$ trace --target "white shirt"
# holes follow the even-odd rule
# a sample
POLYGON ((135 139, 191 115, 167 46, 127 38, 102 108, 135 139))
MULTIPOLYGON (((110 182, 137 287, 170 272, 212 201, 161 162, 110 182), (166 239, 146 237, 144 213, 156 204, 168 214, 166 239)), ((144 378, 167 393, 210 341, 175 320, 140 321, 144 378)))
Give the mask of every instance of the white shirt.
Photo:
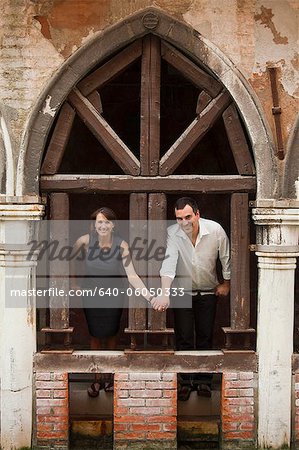
POLYGON ((199 233, 195 245, 193 245, 190 239, 178 224, 173 225, 168 228, 167 245, 166 254, 160 270, 160 276, 166 276, 172 279, 176 278, 178 287, 183 287, 188 290, 211 291, 219 284, 216 271, 216 264, 218 255, 221 263, 223 277, 226 281, 230 279, 230 263, 229 240, 224 230, 219 223, 210 220, 199 218, 199 233))

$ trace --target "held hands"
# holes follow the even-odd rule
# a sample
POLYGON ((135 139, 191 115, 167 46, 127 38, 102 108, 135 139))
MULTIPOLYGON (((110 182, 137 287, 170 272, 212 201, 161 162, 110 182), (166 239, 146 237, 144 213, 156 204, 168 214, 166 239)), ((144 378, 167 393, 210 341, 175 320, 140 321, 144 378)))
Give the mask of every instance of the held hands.
POLYGON ((224 282, 220 284, 217 285, 215 289, 215 295, 218 296, 226 296, 229 294, 230 288, 230 281, 228 280, 224 280, 224 282))
POLYGON ((169 296, 163 295, 165 296, 159 296, 155 297, 151 300, 151 304, 154 310, 162 312, 166 310, 169 307, 170 303, 169 296))

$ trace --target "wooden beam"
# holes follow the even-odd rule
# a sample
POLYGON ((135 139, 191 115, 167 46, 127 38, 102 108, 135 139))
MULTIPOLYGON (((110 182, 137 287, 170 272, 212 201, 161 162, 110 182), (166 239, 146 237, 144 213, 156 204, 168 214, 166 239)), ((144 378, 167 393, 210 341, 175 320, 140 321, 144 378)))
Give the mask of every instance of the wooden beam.
POLYGON ((247 192, 255 192, 256 188, 256 178, 252 176, 241 176, 237 175, 225 176, 172 175, 167 177, 136 177, 125 175, 119 175, 115 176, 109 175, 64 175, 60 175, 46 176, 42 176, 40 184, 42 192, 96 193, 97 192, 117 193, 122 192, 139 192, 192 193, 208 193, 247 192))
POLYGON ((231 328, 237 330, 244 329, 248 329, 250 325, 250 267, 249 260, 250 256, 249 245, 248 201, 248 194, 240 193, 233 193, 231 199, 231 284, 230 299, 231 321, 231 328))
POLYGON ((232 150, 237 168, 240 175, 255 175, 255 168, 253 160, 244 133, 237 111, 234 105, 232 103, 223 113, 223 119, 227 134, 231 149, 232 150))
MULTIPOLYGON (((130 244, 131 246, 135 239, 140 239, 141 241, 138 246, 143 245, 143 241, 147 239, 147 193, 132 193, 130 196, 130 244)), ((134 330, 142 330, 146 329, 147 303, 143 297, 133 296, 129 298, 129 329, 134 330)), ((146 282, 147 268, 147 261, 143 258, 135 259, 132 253, 132 257, 135 269, 138 275, 146 282)), ((135 346, 131 343, 131 347, 135 346)))
POLYGON ((46 151, 46 155, 41 168, 41 174, 49 174, 49 175, 57 173, 59 169, 70 134, 73 124, 76 113, 69 103, 65 102, 62 107, 56 124, 48 147, 46 151))
MULTIPOLYGON (((51 241, 58 241, 59 244, 59 248, 67 247, 69 240, 69 201, 68 194, 64 193, 52 193, 50 196, 50 237, 51 241)), ((67 295, 58 297, 52 296, 50 295, 49 303, 50 313, 50 328, 55 329, 68 329, 69 325, 69 300, 67 295)), ((49 273, 50 277, 49 282, 49 287, 60 289, 67 293, 69 290, 69 262, 66 260, 49 261, 49 273)))
POLYGON ((89 93, 88 97, 87 97, 90 102, 95 108, 99 113, 100 114, 104 113, 103 112, 102 104, 101 99, 99 92, 95 90, 90 95, 89 93))
POLYGON ((55 355, 35 353, 34 358, 34 370, 38 372, 47 372, 52 371, 68 373, 113 373, 131 370, 142 372, 154 372, 161 371, 161 366, 164 372, 187 373, 199 373, 203 372, 218 373, 222 373, 228 371, 232 371, 236 372, 241 371, 245 372, 250 371, 257 372, 257 355, 253 352, 243 352, 236 351, 228 353, 224 353, 220 351, 213 351, 209 352, 205 351, 177 352, 173 354, 158 354, 138 353, 131 352, 126 354, 121 351, 94 351, 84 352, 76 351, 71 355, 60 355, 59 358, 55 355))
POLYGON ((140 166, 139 161, 113 130, 105 120, 88 100, 82 95, 78 89, 74 89, 69 95, 68 99, 86 125, 98 140, 104 147, 124 172, 133 175, 138 175, 140 171, 140 166))
POLYGON ((223 92, 213 99, 202 112, 190 125, 177 140, 161 159, 160 164, 160 169, 159 174, 163 176, 171 174, 180 164, 212 127, 223 112, 231 102, 231 98, 227 92, 223 92))
POLYGON ((215 79, 210 75, 201 69, 195 64, 186 57, 179 51, 169 44, 162 42, 161 45, 161 54, 162 58, 184 75, 185 79, 186 78, 199 88, 207 91, 213 98, 217 96, 222 89, 222 85, 215 79))
POLYGON ((108 82, 118 75, 123 71, 138 58, 142 55, 142 45, 141 40, 137 40, 112 58, 109 61, 79 82, 77 86, 83 95, 87 96, 93 91, 98 88, 102 87, 108 82))
POLYGON ((208 105, 212 99, 211 96, 204 91, 201 91, 201 92, 198 97, 196 110, 196 114, 199 115, 202 113, 202 112, 208 105))
MULTIPOLYGON (((166 229, 167 209, 167 201, 165 193, 150 193, 148 203, 149 206, 148 211, 149 226, 148 233, 148 239, 149 245, 155 244, 152 251, 154 253, 160 247, 166 247, 167 233, 166 229), (155 222, 158 224, 155 226, 155 222)), ((148 262, 148 278, 150 287, 157 289, 161 287, 160 278, 159 274, 162 262, 155 259, 150 259, 148 262)), ((166 329, 166 312, 159 312, 149 308, 148 328, 154 330, 162 330, 166 329)))
POLYGON ((140 137, 140 155, 141 175, 158 175, 160 154, 160 88, 161 66, 160 43, 160 39, 153 35, 148 35, 143 40, 143 49, 141 71, 141 115, 140 124, 141 128, 140 137))

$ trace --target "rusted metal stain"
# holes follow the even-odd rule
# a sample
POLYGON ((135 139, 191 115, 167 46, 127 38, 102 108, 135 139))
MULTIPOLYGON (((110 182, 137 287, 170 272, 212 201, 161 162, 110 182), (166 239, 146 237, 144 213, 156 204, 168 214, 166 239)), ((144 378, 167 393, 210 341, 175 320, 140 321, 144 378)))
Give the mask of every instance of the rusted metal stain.
POLYGON ((40 23, 41 27, 41 32, 46 39, 51 39, 51 33, 49 23, 46 17, 44 16, 34 16, 34 20, 35 19, 40 23))
POLYGON ((254 18, 257 22, 259 21, 264 25, 269 28, 273 35, 273 40, 276 44, 280 44, 284 45, 288 44, 288 38, 285 36, 281 36, 280 32, 278 32, 274 24, 272 19, 274 16, 273 12, 272 14, 272 9, 261 6, 261 13, 259 14, 255 14, 254 18))

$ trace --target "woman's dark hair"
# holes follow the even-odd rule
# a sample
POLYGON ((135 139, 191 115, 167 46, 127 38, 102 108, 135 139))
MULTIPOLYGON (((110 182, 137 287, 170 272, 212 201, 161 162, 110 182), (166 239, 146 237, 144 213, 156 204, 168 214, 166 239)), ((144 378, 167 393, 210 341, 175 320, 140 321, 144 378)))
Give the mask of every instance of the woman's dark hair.
POLYGON ((193 199, 189 197, 182 197, 178 199, 175 204, 175 208, 176 210, 180 210, 184 208, 187 205, 191 206, 195 215, 199 209, 199 208, 196 201, 193 199))
POLYGON ((93 212, 90 217, 91 220, 96 220, 97 215, 100 213, 104 215, 106 219, 113 222, 117 221, 117 217, 114 211, 111 209, 107 207, 101 207, 93 212))

